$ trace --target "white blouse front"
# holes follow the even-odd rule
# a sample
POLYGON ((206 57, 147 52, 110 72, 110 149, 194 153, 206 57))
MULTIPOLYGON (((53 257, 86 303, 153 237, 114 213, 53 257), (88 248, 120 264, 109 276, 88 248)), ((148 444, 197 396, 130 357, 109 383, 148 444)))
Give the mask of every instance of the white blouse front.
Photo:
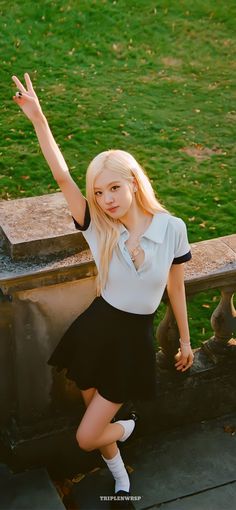
MULTIPOLYGON (((137 270, 125 244, 130 234, 123 224, 120 225, 120 235, 117 246, 114 250, 110 264, 107 283, 101 294, 104 299, 113 306, 121 310, 133 313, 142 314, 153 314, 159 305, 165 289, 167 282, 169 270, 172 264, 185 262, 191 259, 190 246, 188 242, 186 226, 182 219, 163 212, 158 212, 153 217, 151 223, 145 232, 141 236, 140 244, 144 251, 145 256, 143 262, 137 270)), ((85 221, 84 226, 79 225, 74 219, 75 225, 77 229, 81 230, 92 252, 97 268, 99 267, 99 257, 97 237, 95 229, 91 221, 87 204, 86 208, 85 221)))

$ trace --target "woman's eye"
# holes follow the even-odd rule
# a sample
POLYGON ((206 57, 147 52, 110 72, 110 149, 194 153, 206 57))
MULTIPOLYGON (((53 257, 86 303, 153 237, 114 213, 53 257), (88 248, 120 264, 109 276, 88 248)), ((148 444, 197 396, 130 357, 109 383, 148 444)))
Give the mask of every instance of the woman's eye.
MULTIPOLYGON (((116 186, 112 186, 111 190, 114 191, 115 191, 119 188, 121 187, 118 185, 114 185, 116 186)), ((95 196, 101 196, 102 192, 100 191, 96 191, 95 194, 95 196)))

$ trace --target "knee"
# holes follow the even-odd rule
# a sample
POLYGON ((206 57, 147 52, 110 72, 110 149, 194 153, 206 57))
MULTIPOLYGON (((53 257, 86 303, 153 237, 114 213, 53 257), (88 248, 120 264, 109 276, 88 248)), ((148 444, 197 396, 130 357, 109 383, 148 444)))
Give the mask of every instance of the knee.
POLYGON ((90 437, 85 433, 82 430, 81 432, 78 428, 76 435, 76 439, 79 446, 82 450, 89 452, 95 449, 94 443, 90 437))

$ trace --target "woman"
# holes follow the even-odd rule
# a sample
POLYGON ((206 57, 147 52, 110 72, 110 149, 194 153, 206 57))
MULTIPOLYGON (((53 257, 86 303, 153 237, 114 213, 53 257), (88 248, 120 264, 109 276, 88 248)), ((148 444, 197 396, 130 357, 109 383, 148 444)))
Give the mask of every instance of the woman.
POLYGON ((88 451, 99 449, 115 480, 115 494, 130 494, 130 482, 116 441, 125 441, 133 431, 135 424, 135 415, 128 420, 111 421, 123 404, 130 399, 150 400, 155 397, 155 354, 153 346, 153 319, 166 286, 180 333, 180 348, 176 358, 176 370, 184 372, 193 364, 193 354, 191 349, 185 298, 183 262, 190 260, 191 256, 185 224, 182 219, 173 216, 161 206, 156 198, 149 179, 137 162, 129 153, 119 150, 111 150, 103 152, 94 158, 88 168, 86 176, 86 199, 71 176, 65 161, 53 137, 27 72, 25 76, 26 89, 15 75, 13 80, 19 90, 13 99, 33 124, 44 156, 56 180, 68 203, 76 228, 82 231, 91 249, 98 271, 98 295, 91 304, 72 324, 59 343, 48 362, 59 369, 67 368, 67 377, 75 381, 80 389, 87 409, 78 428, 76 436, 79 446, 88 451))

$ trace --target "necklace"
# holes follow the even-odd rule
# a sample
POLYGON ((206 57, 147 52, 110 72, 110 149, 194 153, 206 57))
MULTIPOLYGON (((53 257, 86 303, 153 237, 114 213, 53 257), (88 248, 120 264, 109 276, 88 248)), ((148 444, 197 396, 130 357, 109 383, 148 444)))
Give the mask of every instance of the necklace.
POLYGON ((141 249, 140 241, 140 237, 138 240, 138 244, 131 250, 130 251, 131 260, 134 262, 135 259, 139 254, 142 248, 141 249))
POLYGON ((133 249, 128 249, 132 262, 134 262, 136 258, 140 253, 142 250, 142 248, 140 244, 140 238, 143 232, 145 232, 146 229, 149 223, 149 217, 144 228, 142 231, 142 232, 135 236, 136 244, 133 249))

